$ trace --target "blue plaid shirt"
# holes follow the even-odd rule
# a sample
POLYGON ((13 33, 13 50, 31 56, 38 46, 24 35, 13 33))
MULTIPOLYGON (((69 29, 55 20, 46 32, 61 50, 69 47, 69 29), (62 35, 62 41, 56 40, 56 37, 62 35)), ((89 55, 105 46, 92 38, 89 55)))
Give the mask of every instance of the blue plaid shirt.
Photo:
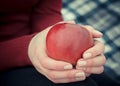
POLYGON ((112 78, 116 80, 120 81, 120 0, 63 0, 63 7, 62 11, 63 17, 65 21, 70 20, 74 20, 79 24, 85 24, 93 26, 96 29, 100 31, 104 34, 103 38, 101 38, 101 42, 102 40, 105 44, 106 49, 105 50, 105 55, 107 59, 107 61, 105 65, 105 70, 106 74, 107 74, 112 78))

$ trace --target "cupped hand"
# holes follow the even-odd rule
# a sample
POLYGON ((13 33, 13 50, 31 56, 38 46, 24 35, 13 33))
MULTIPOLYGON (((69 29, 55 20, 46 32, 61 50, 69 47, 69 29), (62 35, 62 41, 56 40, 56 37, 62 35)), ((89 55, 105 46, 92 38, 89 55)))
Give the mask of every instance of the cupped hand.
POLYGON ((102 33, 101 33, 98 31, 94 29, 92 28, 94 27, 89 26, 85 25, 87 26, 82 26, 88 29, 92 35, 95 40, 94 42, 94 46, 90 48, 83 53, 83 58, 78 60, 76 67, 76 69, 79 69, 84 71, 84 73, 85 71, 87 75, 94 74, 99 74, 103 72, 104 70, 104 65, 106 61, 106 59, 104 55, 105 46, 104 45, 101 41, 96 40, 96 38, 98 38, 102 37, 102 33))
MULTIPOLYGON (((53 26, 49 27, 39 33, 33 37, 29 45, 28 54, 31 61, 33 65, 39 73, 43 74, 45 76, 50 80, 55 83, 65 83, 72 82, 81 81, 85 79, 86 77, 86 76, 83 70, 75 69, 73 68, 72 64, 65 62, 61 61, 57 61, 49 57, 46 53, 46 36, 49 30, 49 29, 53 26)), ((72 21, 71 23, 73 23, 72 21)))

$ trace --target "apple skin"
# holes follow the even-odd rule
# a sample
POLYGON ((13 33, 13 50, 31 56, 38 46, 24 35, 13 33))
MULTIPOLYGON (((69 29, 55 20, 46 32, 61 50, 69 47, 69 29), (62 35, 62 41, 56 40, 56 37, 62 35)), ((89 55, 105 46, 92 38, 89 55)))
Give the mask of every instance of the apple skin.
POLYGON ((69 62, 70 63, 74 65, 76 65, 77 60, 83 57, 82 56, 82 55, 84 51, 93 46, 93 40, 92 36, 89 31, 85 28, 81 26, 76 24, 64 23, 59 23, 61 24, 57 24, 52 27, 49 31, 46 37, 46 51, 49 57, 50 57, 56 60, 69 62))

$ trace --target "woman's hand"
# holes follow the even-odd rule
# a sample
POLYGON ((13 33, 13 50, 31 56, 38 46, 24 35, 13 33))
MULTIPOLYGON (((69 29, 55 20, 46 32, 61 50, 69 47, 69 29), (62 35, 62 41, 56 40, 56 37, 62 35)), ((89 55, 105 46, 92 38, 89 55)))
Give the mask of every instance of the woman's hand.
POLYGON ((64 83, 73 82, 85 80, 86 76, 83 70, 75 69, 74 70, 72 64, 65 62, 61 61, 57 61, 49 57, 48 56, 46 53, 46 36, 50 28, 49 26, 48 28, 47 28, 43 31, 39 33, 34 37, 33 38, 30 43, 28 51, 29 57, 33 65, 37 70, 39 72, 45 76, 50 80, 55 83, 64 83))
MULTIPOLYGON (((105 58, 103 54, 104 49, 104 45, 100 42, 99 41, 95 41, 95 45, 91 48, 84 52, 83 57, 85 57, 77 62, 76 69, 73 68, 72 64, 65 62, 61 61, 57 61, 49 57, 48 56, 46 53, 46 36, 49 30, 49 29, 53 26, 49 27, 39 33, 34 37, 33 38, 30 43, 28 51, 29 57, 33 65, 36 69, 39 72, 45 76, 50 80, 55 83, 64 83, 80 81, 85 80, 86 76, 87 76, 92 73, 97 73, 97 74, 102 72, 103 70, 103 66, 105 62, 105 58)), ((94 38, 98 38, 102 36, 100 32, 96 32, 93 28, 86 26, 83 27, 89 28, 88 29, 92 34, 94 38)), ((68 22, 71 23, 75 23, 73 22, 68 22)))
MULTIPOLYGON (((83 53, 83 59, 79 59, 77 63, 76 68, 77 69, 83 70, 86 74, 87 75, 89 76, 91 74, 99 74, 103 72, 104 70, 103 64, 104 65, 106 61, 105 57, 103 53, 104 53, 104 50, 105 48, 103 43, 97 40, 94 41, 94 46, 90 48, 83 53)), ((88 29, 92 34, 93 38, 98 38, 102 37, 102 33, 100 33, 100 32, 95 30, 90 26, 82 26, 88 29)))

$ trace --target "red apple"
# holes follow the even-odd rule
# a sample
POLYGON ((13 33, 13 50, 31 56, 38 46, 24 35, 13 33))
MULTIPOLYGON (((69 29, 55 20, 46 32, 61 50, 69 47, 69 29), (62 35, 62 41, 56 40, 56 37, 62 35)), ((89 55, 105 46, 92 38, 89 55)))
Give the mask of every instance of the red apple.
POLYGON ((75 65, 78 59, 82 58, 82 56, 83 52, 92 46, 93 46, 93 40, 92 36, 89 31, 85 28, 81 26, 76 24, 64 23, 59 23, 61 24, 57 24, 52 27, 49 31, 46 38, 46 51, 49 57, 53 58, 53 59, 61 61, 65 61, 73 64, 74 65, 75 65))

